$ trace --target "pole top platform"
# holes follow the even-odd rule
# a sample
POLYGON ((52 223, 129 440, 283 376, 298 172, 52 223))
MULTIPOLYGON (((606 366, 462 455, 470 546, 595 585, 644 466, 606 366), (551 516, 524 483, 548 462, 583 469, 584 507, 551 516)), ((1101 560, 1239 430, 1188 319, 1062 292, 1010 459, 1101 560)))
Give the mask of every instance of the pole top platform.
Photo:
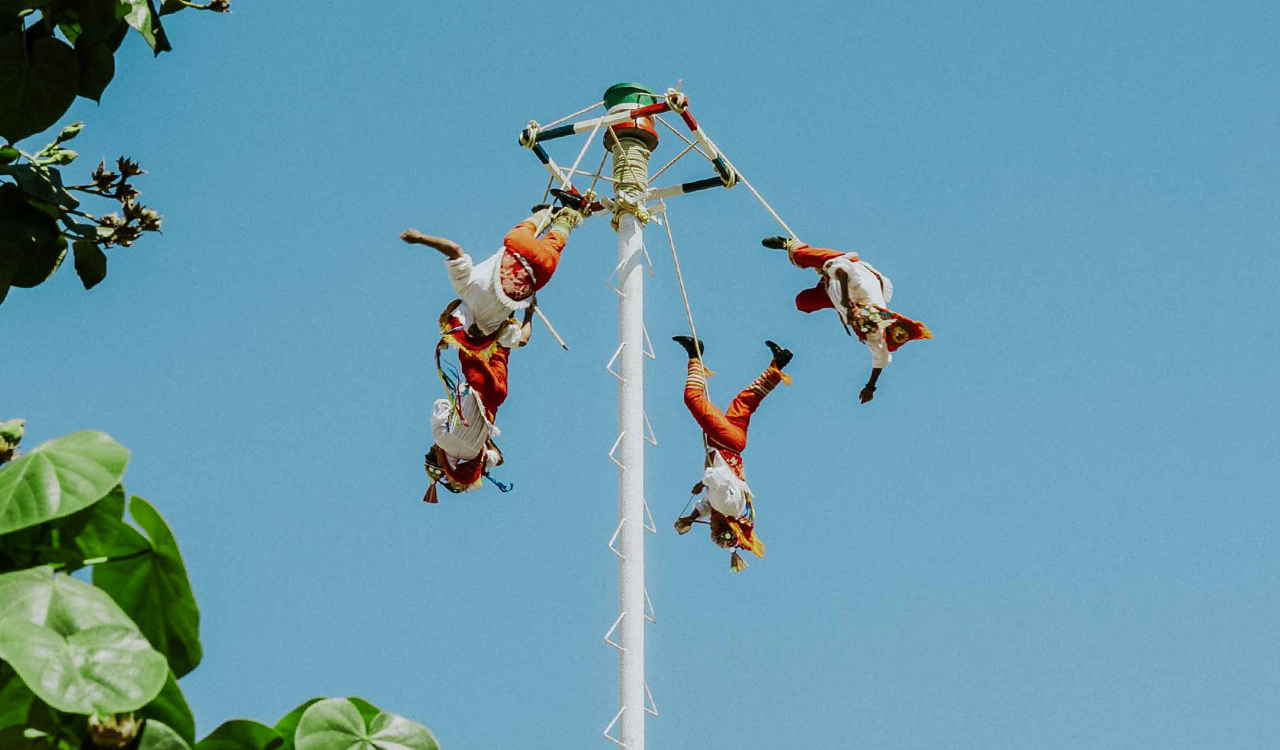
POLYGON ((662 97, 643 86, 636 83, 619 83, 609 87, 604 93, 603 99, 606 109, 611 109, 617 105, 630 103, 640 105, 651 104, 662 100, 662 97))

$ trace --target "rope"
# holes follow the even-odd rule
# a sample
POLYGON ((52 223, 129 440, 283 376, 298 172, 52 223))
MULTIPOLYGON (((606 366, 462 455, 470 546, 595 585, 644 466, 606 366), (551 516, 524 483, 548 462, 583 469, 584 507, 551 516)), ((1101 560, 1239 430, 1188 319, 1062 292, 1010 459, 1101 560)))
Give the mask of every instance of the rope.
POLYGON ((619 138, 608 131, 611 135, 612 143, 610 148, 613 158, 614 188, 615 193, 613 227, 617 231, 620 216, 624 213, 630 213, 636 216, 643 226, 651 217, 644 204, 644 197, 649 187, 648 165, 651 154, 650 150, 638 139, 630 138, 619 138))
MULTIPOLYGON (((665 201, 659 201, 664 215, 663 225, 669 242, 676 274, 693 340, 696 357, 700 366, 706 373, 707 369, 703 361, 700 340, 697 334, 686 289, 684 282, 676 248, 670 226, 670 215, 666 208, 665 201)), ((702 437, 705 454, 709 449, 706 433, 703 432, 702 437)), ((708 378, 704 375, 704 390, 709 397, 709 387, 708 378)))
POLYGON ((553 127, 592 110, 604 104, 605 102, 601 101, 552 122, 546 125, 540 126, 540 129, 545 129, 553 127))
POLYGON ((790 238, 799 240, 798 236, 783 220, 754 187, 738 167, 737 168, 722 149, 718 149, 726 164, 735 172, 741 181, 780 225, 787 233, 790 238))

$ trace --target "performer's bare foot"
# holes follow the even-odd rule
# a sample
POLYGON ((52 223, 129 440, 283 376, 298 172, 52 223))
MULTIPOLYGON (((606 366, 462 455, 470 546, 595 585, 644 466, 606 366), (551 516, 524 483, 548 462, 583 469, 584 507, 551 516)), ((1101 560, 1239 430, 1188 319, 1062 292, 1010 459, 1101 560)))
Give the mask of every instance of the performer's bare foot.
POLYGON ((766 340, 765 343, 772 353, 773 357, 773 362, 779 369, 783 369, 793 358, 793 352, 780 346, 772 341, 766 340))
POLYGON ((694 340, 691 336, 676 335, 671 339, 681 345, 687 353, 690 359, 698 358, 698 352, 700 351, 705 355, 705 344, 699 339, 697 343, 697 350, 694 346, 694 340))
POLYGON ((860 403, 864 404, 869 402, 874 398, 875 386, 868 384, 860 392, 859 397, 860 403))
POLYGON ((414 244, 427 244, 426 240, 428 236, 415 229, 411 228, 406 230, 399 235, 401 239, 407 243, 414 244))

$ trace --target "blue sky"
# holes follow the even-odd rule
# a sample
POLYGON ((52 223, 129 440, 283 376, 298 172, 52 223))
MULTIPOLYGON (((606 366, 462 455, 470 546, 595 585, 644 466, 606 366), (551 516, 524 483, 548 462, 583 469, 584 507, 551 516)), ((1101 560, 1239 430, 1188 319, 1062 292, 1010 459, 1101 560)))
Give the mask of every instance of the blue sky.
MULTIPOLYGON (((547 122, 596 101, 608 84, 634 80, 661 90, 682 78, 697 118, 796 231, 810 243, 857 250, 895 281, 894 307, 929 324, 937 338, 901 349, 871 405, 855 404, 870 358, 830 317, 798 314, 791 298, 814 279, 757 243, 778 228, 743 187, 672 200, 673 227, 719 404, 759 373, 770 337, 795 349, 794 386, 775 390, 755 417, 745 457, 769 557, 737 576, 702 533, 678 538, 670 528, 701 468, 699 433, 679 400, 685 361, 668 337, 686 326, 662 230, 646 233, 657 274, 648 284, 646 321, 659 357, 647 367, 648 411, 660 444, 648 450, 648 495, 660 532, 648 537, 648 584, 659 618, 648 630, 648 679, 661 715, 647 722, 650 747, 1049 748, 1273 748, 1280 737, 1275 416, 1280 340, 1271 280, 1280 272, 1280 89, 1274 34, 1280 11, 1271 3, 647 3, 644 7, 390 2, 369 13, 336 2, 240 3, 228 17, 183 12, 168 24, 175 51, 156 60, 131 38, 101 106, 79 103, 81 170, 124 152, 143 164, 143 200, 165 214, 165 234, 110 253, 107 281, 86 293, 69 267, 37 290, 14 290, 0 311, 6 387, 0 418, 26 416, 30 444, 81 428, 103 428, 134 451, 127 487, 155 502, 176 530, 202 608, 205 663, 182 682, 203 734, 232 716, 272 721, 311 695, 358 695, 427 724, 448 748, 612 747, 599 734, 616 710, 616 653, 600 639, 616 615, 616 562, 605 546, 616 522, 615 469, 605 456, 616 434, 616 383, 603 369, 616 344, 616 297, 603 285, 616 260, 614 234, 597 218, 575 234, 543 304, 572 349, 563 353, 544 333, 512 358, 512 394, 501 414, 506 479, 518 488, 420 504, 430 403, 440 391, 430 360, 434 319, 451 295, 439 257, 395 239, 406 226, 451 237, 482 257, 542 193, 546 172, 514 141, 527 119, 547 122)), ((679 150, 668 137, 654 158, 662 164, 679 150)), ((570 161, 579 142, 552 151, 570 161)))

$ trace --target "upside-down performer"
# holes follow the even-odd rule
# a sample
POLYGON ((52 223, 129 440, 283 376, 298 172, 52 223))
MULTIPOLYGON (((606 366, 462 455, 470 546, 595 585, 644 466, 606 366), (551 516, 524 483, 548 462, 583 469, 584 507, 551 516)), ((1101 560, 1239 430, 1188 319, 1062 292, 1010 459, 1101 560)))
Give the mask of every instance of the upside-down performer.
POLYGON ((690 515, 677 519, 674 525, 679 534, 686 534, 695 522, 704 519, 709 523, 712 541, 722 548, 731 550, 731 571, 738 572, 747 566, 735 549, 746 549, 763 559, 766 545, 754 534, 755 516, 752 493, 745 481, 744 465, 741 454, 747 443, 747 433, 751 416, 766 396, 781 382, 790 383, 790 379, 782 370, 792 359, 792 352, 770 341, 765 342, 772 353, 772 360, 764 372, 734 398, 726 411, 722 412, 707 397, 706 386, 707 371, 701 361, 699 352, 706 350, 700 340, 695 348, 692 337, 674 336, 674 340, 684 347, 689 357, 684 396, 685 404, 704 433, 707 450, 703 477, 693 488, 693 494, 707 493, 695 503, 690 515))
POLYGON ((858 396, 861 404, 873 400, 877 382, 883 369, 892 359, 892 353, 910 340, 933 338, 925 324, 887 309, 894 290, 889 278, 861 259, 858 253, 811 247, 799 240, 776 236, 761 240, 764 247, 786 250, 792 263, 798 267, 814 269, 821 277, 816 286, 802 291, 794 298, 797 309, 806 313, 834 307, 841 319, 871 351, 873 371, 858 396))
POLYGON ((571 230, 582 223, 584 202, 581 197, 561 190, 552 191, 564 205, 556 211, 544 203, 534 207, 533 215, 517 224, 504 238, 502 248, 477 265, 456 242, 409 229, 400 235, 405 242, 430 246, 445 256, 449 277, 457 295, 440 316, 441 339, 436 349, 437 366, 450 397, 434 403, 431 421, 435 443, 426 456, 425 467, 432 483, 423 500, 436 503, 436 482, 455 493, 478 489, 488 467, 500 464, 503 458, 491 438, 498 433, 494 423, 497 410, 506 399, 509 349, 524 345, 529 340, 535 295, 552 278, 571 230), (445 375, 439 359, 446 348, 456 349, 462 375, 455 384, 445 375), (551 226, 539 237, 539 230, 549 218, 551 226), (524 310, 523 322, 513 317, 517 310, 524 310))

